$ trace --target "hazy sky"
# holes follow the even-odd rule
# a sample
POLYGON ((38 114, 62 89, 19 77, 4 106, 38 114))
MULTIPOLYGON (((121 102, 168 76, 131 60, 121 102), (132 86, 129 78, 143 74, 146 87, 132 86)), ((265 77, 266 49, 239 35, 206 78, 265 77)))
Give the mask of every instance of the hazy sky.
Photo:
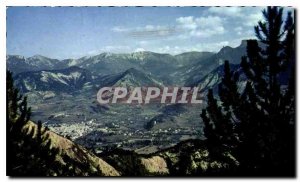
POLYGON ((242 39, 254 37, 253 26, 262 18, 261 7, 11 7, 7 9, 7 54, 16 54, 28 57, 36 54, 40 54, 48 57, 61 59, 66 58, 77 58, 88 55, 94 55, 104 52, 130 52, 147 50, 155 52, 175 54, 190 51, 217 51, 224 46, 238 46, 242 39))

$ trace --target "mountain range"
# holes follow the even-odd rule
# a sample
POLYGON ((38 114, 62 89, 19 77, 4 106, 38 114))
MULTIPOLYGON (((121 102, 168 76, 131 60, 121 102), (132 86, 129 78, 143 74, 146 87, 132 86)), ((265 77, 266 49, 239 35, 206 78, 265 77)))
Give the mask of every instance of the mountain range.
POLYGON ((22 56, 12 55, 7 55, 7 68, 13 72, 21 90, 27 92, 33 89, 41 91, 51 90, 62 91, 75 91, 82 88, 88 84, 94 84, 97 86, 113 84, 120 79, 124 83, 124 78, 131 82, 135 79, 141 80, 142 79, 146 82, 155 82, 159 84, 177 86, 190 86, 201 81, 208 74, 224 62, 224 60, 228 60, 233 64, 239 64, 241 56, 246 55, 246 41, 242 41, 241 45, 235 48, 232 48, 228 46, 224 47, 217 53, 207 52, 188 52, 173 56, 169 54, 160 54, 146 51, 126 54, 103 53, 95 56, 85 57, 77 59, 68 59, 60 60, 48 58, 40 55, 36 55, 32 57, 26 58, 22 56))
MULTIPOLYGON (((145 51, 125 54, 105 53, 93 56, 88 56, 77 59, 69 59, 59 60, 37 55, 27 58, 17 55, 7 55, 6 60, 7 69, 13 72, 16 87, 28 98, 28 104, 32 109, 32 120, 36 121, 41 120, 51 131, 51 135, 61 149, 72 154, 79 153, 65 148, 61 143, 68 144, 71 148, 84 153, 90 161, 96 161, 106 168, 101 170, 104 175, 118 175, 127 174, 135 169, 125 169, 128 158, 141 162, 148 172, 146 173, 174 174, 178 172, 181 151, 199 144, 192 139, 203 139, 203 123, 200 117, 201 110, 206 106, 205 102, 199 105, 177 104, 159 104, 155 103, 146 105, 114 104, 102 105, 97 102, 96 96, 99 89, 103 87, 124 87, 128 88, 148 86, 167 87, 181 86, 194 87, 199 87, 204 96, 210 88, 217 94, 219 85, 224 74, 224 61, 228 60, 232 71, 243 72, 239 64, 242 56, 246 55, 246 42, 244 39, 239 46, 234 48, 226 46, 216 53, 210 52, 188 52, 177 55, 163 54, 145 51), (130 150, 126 151, 110 150, 115 148, 130 150)), ((198 160, 200 153, 204 155, 205 151, 194 151, 189 155, 193 156, 193 164, 206 170, 202 160, 198 160)), ((245 75, 240 74, 237 87, 242 90, 246 82, 245 75)), ((280 74, 280 81, 286 83, 289 73, 280 74)), ((204 164, 217 169, 215 162, 204 164)))
MULTIPOLYGON (((14 73, 15 84, 28 98, 29 103, 32 107, 32 120, 40 120, 54 131, 64 136, 69 136, 75 141, 89 148, 101 148, 104 144, 113 145, 121 145, 121 147, 137 150, 146 146, 150 140, 157 148, 161 148, 178 143, 180 141, 202 137, 194 130, 203 126, 199 116, 201 109, 204 105, 192 106, 180 104, 149 104, 142 107, 138 105, 100 105, 96 99, 96 94, 101 87, 131 87, 154 86, 160 87, 165 86, 171 87, 176 86, 200 87, 200 91, 204 93, 211 88, 217 91, 217 86, 220 82, 223 74, 223 64, 225 60, 230 60, 232 70, 238 70, 241 57, 246 54, 246 41, 242 41, 239 47, 233 48, 226 46, 216 53, 210 52, 188 52, 177 55, 163 54, 145 51, 125 54, 105 53, 93 56, 88 56, 77 59, 56 60, 39 55, 27 58, 22 56, 12 55, 7 55, 7 68, 14 73), (173 133, 165 136, 165 141, 155 132, 162 133, 167 131, 173 133)), ((241 79, 240 86, 244 84, 241 79)))

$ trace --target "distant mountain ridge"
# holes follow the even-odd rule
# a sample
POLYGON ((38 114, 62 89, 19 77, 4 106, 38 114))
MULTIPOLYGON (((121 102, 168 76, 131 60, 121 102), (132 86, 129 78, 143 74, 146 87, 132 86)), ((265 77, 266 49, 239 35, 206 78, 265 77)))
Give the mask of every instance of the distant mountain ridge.
POLYGON ((201 62, 195 64, 187 73, 187 77, 185 81, 185 85, 190 85, 196 82, 212 71, 219 66, 223 64, 225 60, 228 60, 230 64, 240 64, 241 60, 241 57, 246 55, 246 51, 247 43, 244 39, 238 47, 234 48, 227 46, 223 47, 219 52, 209 57, 201 62))
POLYGON ((147 51, 123 54, 109 53, 103 53, 93 56, 87 56, 77 59, 68 59, 60 60, 48 58, 40 55, 36 55, 28 58, 22 56, 12 55, 7 55, 7 68, 15 74, 32 71, 51 70, 57 70, 67 68, 74 66, 90 71, 93 76, 103 76, 117 74, 124 72, 129 69, 133 68, 150 75, 153 79, 162 81, 164 85, 168 85, 179 86, 188 85, 202 78, 211 71, 220 65, 225 60, 229 60, 231 63, 236 64, 240 62, 240 58, 246 53, 246 41, 242 41, 241 45, 235 48, 232 48, 228 46, 224 47, 217 53, 207 52, 187 52, 173 56, 169 54, 161 54, 147 51))
POLYGON ((14 74, 16 74, 29 71, 36 71, 43 70, 60 69, 65 68, 68 66, 62 61, 60 61, 56 59, 47 58, 47 57, 39 55, 36 55, 31 57, 25 58, 24 56, 14 55, 9 55, 6 57, 6 61, 7 69, 11 70, 14 74))
POLYGON ((76 90, 81 89, 87 84, 92 81, 91 73, 87 70, 77 67, 71 67, 59 70, 46 70, 38 71, 24 72, 16 75, 15 78, 16 82, 16 86, 23 92, 34 91, 60 91, 71 92, 76 90))
POLYGON ((150 75, 144 72, 138 70, 134 68, 130 68, 124 72, 116 74, 101 77, 95 82, 101 84, 98 86, 102 87, 106 86, 121 87, 133 87, 152 86, 161 86, 163 85, 162 82, 155 79, 150 75))
POLYGON ((76 66, 73 66, 68 68, 57 70, 50 70, 32 71, 20 73, 15 76, 15 81, 16 85, 23 93, 28 92, 42 91, 44 92, 49 91, 58 92, 56 93, 65 92, 72 93, 88 89, 95 89, 93 90, 100 89, 102 87, 141 87, 154 86, 159 87, 164 86, 162 82, 153 78, 152 76, 146 73, 133 68, 131 68, 121 73, 103 76, 93 76, 90 71, 76 66))

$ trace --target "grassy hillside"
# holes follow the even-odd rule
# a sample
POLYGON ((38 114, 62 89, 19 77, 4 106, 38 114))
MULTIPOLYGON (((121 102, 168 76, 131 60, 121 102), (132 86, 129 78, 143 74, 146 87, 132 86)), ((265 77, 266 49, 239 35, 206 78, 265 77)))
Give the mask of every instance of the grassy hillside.
MULTIPOLYGON (((60 156, 66 155, 72 160, 73 160, 79 164, 88 164, 91 170, 99 174, 99 175, 110 176, 118 176, 120 175, 118 171, 102 159, 96 156, 90 152, 88 151, 83 147, 74 143, 66 138, 62 137, 55 133, 50 131, 46 131, 46 134, 49 134, 49 138, 51 142, 52 147, 59 149, 60 153, 61 154, 57 156, 57 160, 61 162, 62 164, 66 164, 65 163, 64 159, 60 156)), ((34 135, 36 135, 37 129, 37 125, 33 122, 31 121, 30 120, 24 128, 25 129, 30 129, 27 131, 31 132, 34 131, 34 135)))

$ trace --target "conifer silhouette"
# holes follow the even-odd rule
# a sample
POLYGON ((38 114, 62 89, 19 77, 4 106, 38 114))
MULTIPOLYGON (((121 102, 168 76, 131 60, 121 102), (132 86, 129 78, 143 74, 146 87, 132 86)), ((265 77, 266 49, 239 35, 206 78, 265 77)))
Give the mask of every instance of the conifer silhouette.
POLYGON ((208 93, 208 104, 207 108, 203 110, 201 116, 205 125, 204 132, 208 142, 212 142, 215 148, 219 148, 224 152, 223 146, 228 145, 233 155, 237 158, 240 163, 240 175, 253 175, 276 176, 278 175, 291 176, 295 174, 295 109, 295 91, 294 80, 295 70, 293 69, 295 60, 294 31, 294 21, 290 11, 284 24, 282 20, 283 8, 273 7, 269 7, 263 11, 264 21, 259 21, 257 26, 254 29, 258 40, 247 40, 247 56, 241 57, 241 63, 242 73, 247 77, 246 85, 241 92, 238 87, 239 75, 238 71, 234 72, 230 71, 229 61, 225 61, 224 68, 224 75, 222 81, 219 85, 219 91, 220 105, 213 97, 211 89, 208 93), (290 79, 287 88, 282 87, 286 84, 282 78, 284 74, 290 75, 290 79), (219 140, 215 142, 216 138, 220 138, 222 129, 227 140, 219 140), (259 47, 259 43, 264 45, 259 47), (219 125, 221 129, 217 129, 219 125))

